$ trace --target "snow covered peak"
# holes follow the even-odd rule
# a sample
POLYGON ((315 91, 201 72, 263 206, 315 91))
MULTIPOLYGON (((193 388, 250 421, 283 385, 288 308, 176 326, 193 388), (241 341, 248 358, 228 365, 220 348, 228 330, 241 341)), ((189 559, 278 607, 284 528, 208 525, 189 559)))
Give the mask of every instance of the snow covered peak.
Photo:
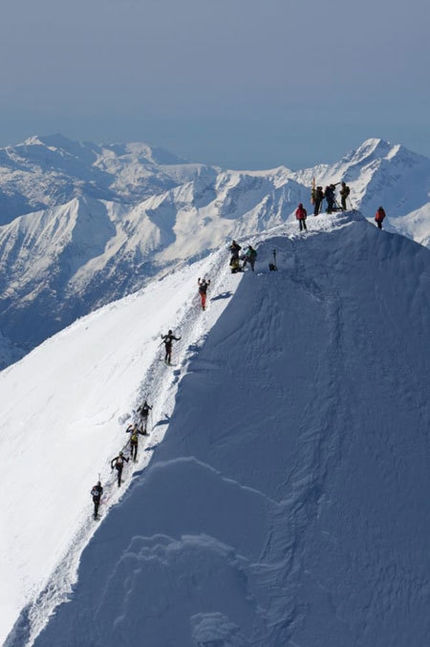
POLYGON ((400 144, 392 144, 384 140, 375 138, 367 139, 359 148, 352 151, 345 156, 342 161, 352 165, 356 164, 361 165, 371 164, 375 162, 380 163, 384 160, 391 160, 395 158, 399 161, 404 161, 406 164, 411 163, 419 163, 428 158, 413 152, 400 144))
MULTIPOLYGON (((37 146, 39 145, 54 148, 70 148, 78 144, 59 133, 55 133, 57 134, 43 136, 35 135, 28 138, 23 142, 23 145, 28 146, 37 146)), ((16 145, 20 147, 20 144, 16 145)))
POLYGON ((56 151, 73 154, 77 157, 86 157, 90 151, 94 162, 96 153, 102 157, 107 153, 111 153, 116 157, 124 157, 130 160, 138 160, 149 165, 157 166, 185 164, 190 162, 161 147, 153 147, 143 142, 119 143, 105 143, 98 145, 90 142, 78 141, 74 141, 66 137, 59 133, 55 134, 43 136, 35 135, 28 138, 21 144, 18 144, 13 148, 20 149, 32 147, 41 147, 50 149, 56 151))
POLYGON ((352 162, 353 161, 357 163, 365 160, 369 161, 377 157, 385 157, 391 149, 391 144, 384 140, 376 138, 371 138, 364 141, 356 150, 352 152, 345 158, 352 162))
POLYGON ((16 146, 24 145, 25 146, 30 146, 43 145, 43 143, 40 136, 35 135, 29 137, 22 142, 22 144, 17 144, 16 146))

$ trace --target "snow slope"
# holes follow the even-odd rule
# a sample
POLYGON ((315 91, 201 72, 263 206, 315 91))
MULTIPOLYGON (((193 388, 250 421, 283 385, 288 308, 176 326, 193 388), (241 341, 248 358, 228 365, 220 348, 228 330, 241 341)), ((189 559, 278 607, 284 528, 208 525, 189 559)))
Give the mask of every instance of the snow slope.
MULTIPOLYGON (((0 590, 0 641, 5 636, 19 610, 47 585, 48 607, 51 602, 52 572, 62 558, 72 574, 62 572, 53 579, 61 589, 69 582, 78 561, 80 550, 94 530, 94 522, 89 521, 88 489, 101 473, 102 480, 112 479, 108 460, 116 455, 128 438, 124 432, 141 397, 149 390, 154 406, 154 422, 170 413, 173 406, 171 392, 179 378, 174 377, 173 385, 161 383, 167 369, 161 359, 160 334, 168 329, 192 319, 191 333, 198 334, 200 311, 196 293, 197 275, 204 274, 207 266, 216 271, 219 254, 209 262, 202 262, 153 284, 144 291, 101 309, 45 342, 21 361, 0 374, 0 389, 3 406, 0 430, 0 448, 5 457, 14 447, 13 458, 6 470, 5 478, 16 480, 20 485, 12 490, 0 492, 0 508, 8 517, 8 526, 1 535, 0 571, 7 586, 0 590), (30 492, 37 493, 37 500, 44 505, 29 505, 30 492)), ((231 289, 214 280, 213 287, 220 286, 220 292, 207 318, 212 322, 226 306, 231 289)), ((174 353, 183 360, 195 340, 184 334, 174 353)), ((163 435, 163 423, 150 438, 155 444, 163 435)), ((116 489, 107 487, 108 500, 114 502, 118 497, 116 489)), ((141 451, 144 465, 151 454, 141 451)))
POLYGON ((429 401, 430 251, 405 238, 377 230, 356 212, 309 220, 310 233, 300 236, 295 225, 285 225, 251 240, 259 248, 258 273, 230 274, 222 251, 78 322, 0 375, 0 390, 8 405, 0 430, 4 454, 18 444, 23 458, 7 463, 5 478, 33 488, 44 505, 31 510, 18 491, 2 493, 1 508, 12 521, 3 532, 3 586, 0 603, 9 609, 1 631, 9 630, 21 604, 29 603, 6 642, 7 647, 30 644, 55 604, 66 595, 77 570, 80 550, 94 532, 88 492, 99 471, 108 491, 104 518, 83 553, 70 602, 61 606, 34 644, 63 646, 124 645, 223 647, 299 645, 343 647, 351 645, 426 645, 430 629, 428 616, 430 564, 428 559, 429 401), (118 501, 107 462, 122 445, 127 415, 145 394, 154 402, 151 437, 125 496, 106 514, 107 508, 118 501), (159 362, 158 335, 168 325, 183 336, 176 349, 177 366, 169 369, 159 362), (209 310, 201 314, 195 300, 196 275, 214 277, 209 310), (268 272, 273 250, 277 249, 278 272, 268 272), (36 371, 44 388, 33 384, 36 371))

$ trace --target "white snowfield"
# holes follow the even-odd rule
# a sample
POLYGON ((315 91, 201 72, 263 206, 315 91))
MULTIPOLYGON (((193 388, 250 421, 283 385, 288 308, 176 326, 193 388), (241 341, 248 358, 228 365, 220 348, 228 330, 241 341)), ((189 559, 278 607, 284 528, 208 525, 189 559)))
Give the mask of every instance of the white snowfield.
POLYGON ((283 647, 287 645, 393 647, 427 645, 430 630, 429 601, 430 562, 428 558, 430 469, 429 398, 430 251, 404 237, 379 230, 357 212, 308 218, 309 232, 300 235, 295 222, 238 242, 258 248, 256 272, 231 275, 226 248, 82 319, 0 374, 1 413, 0 436, 3 466, 0 584, 0 639, 8 647, 137 646, 165 647, 283 647), (124 431, 145 396, 153 406, 149 438, 140 443, 138 464, 128 464, 120 490, 108 464, 128 440, 124 431), (90 491, 99 474, 105 490, 101 522, 93 522, 90 491), (172 367, 164 365, 160 334, 171 328, 177 336, 172 367), (197 277, 211 278, 208 311, 199 310, 197 277), (269 272, 275 249, 278 270, 269 272))

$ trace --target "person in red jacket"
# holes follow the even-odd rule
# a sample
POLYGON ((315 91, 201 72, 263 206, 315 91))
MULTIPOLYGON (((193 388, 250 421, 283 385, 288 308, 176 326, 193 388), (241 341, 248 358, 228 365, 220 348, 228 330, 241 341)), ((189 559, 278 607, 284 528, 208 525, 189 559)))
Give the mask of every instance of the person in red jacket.
POLYGON ((307 212, 302 203, 300 203, 297 208, 295 214, 300 226, 300 231, 305 230, 307 230, 306 224, 307 212))
POLYGON ((382 223, 386 215, 385 211, 382 206, 380 206, 377 211, 375 216, 375 220, 379 229, 382 229, 382 223))
POLYGON ((200 294, 202 311, 203 310, 205 310, 206 305, 207 291, 210 284, 210 280, 202 279, 198 278, 199 294, 200 294))

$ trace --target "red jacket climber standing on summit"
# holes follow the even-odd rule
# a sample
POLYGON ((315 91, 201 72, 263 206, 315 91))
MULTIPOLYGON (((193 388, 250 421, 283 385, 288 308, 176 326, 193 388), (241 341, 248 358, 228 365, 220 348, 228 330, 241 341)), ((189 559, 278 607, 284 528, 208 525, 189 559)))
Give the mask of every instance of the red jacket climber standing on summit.
POLYGON ((375 216, 375 220, 379 229, 382 229, 382 223, 386 215, 385 211, 382 206, 380 206, 377 211, 375 216))
POLYGON ((302 229, 307 230, 306 224, 307 212, 302 203, 299 203, 298 207, 295 212, 296 218, 299 222, 300 227, 300 231, 302 231, 302 229))

